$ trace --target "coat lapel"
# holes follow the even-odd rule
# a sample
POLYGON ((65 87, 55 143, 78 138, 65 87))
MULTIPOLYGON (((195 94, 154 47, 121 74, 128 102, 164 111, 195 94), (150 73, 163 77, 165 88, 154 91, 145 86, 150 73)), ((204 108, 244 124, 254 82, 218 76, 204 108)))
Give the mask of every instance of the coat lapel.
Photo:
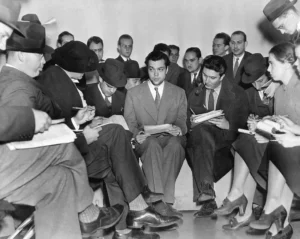
POLYGON ((216 110, 218 110, 222 108, 222 105, 230 106, 228 108, 228 110, 231 106, 230 102, 232 102, 232 98, 236 97, 235 96, 231 89, 231 85, 230 85, 226 82, 228 81, 227 78, 224 78, 222 82, 222 86, 220 92, 217 102, 216 106, 216 110))
POLYGON ((158 112, 156 108, 154 100, 151 93, 147 82, 146 81, 143 85, 142 83, 143 87, 140 96, 141 106, 142 104, 144 108, 148 113, 154 120, 156 122, 157 122, 157 118, 158 112))
POLYGON ((157 122, 159 124, 163 124, 166 118, 171 105, 172 105, 172 102, 171 102, 173 98, 172 93, 172 89, 171 91, 170 86, 166 81, 165 83, 163 93, 158 111, 158 115, 157 122))

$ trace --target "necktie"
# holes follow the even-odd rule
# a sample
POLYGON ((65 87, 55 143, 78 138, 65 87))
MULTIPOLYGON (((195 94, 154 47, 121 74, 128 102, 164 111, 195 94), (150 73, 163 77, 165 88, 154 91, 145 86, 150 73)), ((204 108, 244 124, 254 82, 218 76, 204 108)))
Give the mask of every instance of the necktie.
POLYGON ((198 87, 197 80, 197 73, 194 73, 194 76, 192 84, 194 87, 198 87))
POLYGON ((239 58, 236 58, 236 60, 233 71, 234 75, 235 78, 239 65, 239 58))
POLYGON ((160 102, 160 95, 158 91, 158 87, 156 87, 154 88, 156 92, 155 103, 157 110, 159 108, 160 102))
POLYGON ((209 94, 208 105, 208 111, 213 111, 214 109, 214 99, 213 95, 214 91, 215 90, 211 89, 209 94))

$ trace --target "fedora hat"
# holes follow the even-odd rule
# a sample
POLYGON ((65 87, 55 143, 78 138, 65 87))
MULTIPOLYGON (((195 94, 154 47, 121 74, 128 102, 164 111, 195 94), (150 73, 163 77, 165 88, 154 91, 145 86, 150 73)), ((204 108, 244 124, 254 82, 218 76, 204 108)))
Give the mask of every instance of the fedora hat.
POLYGON ((264 74, 267 72, 267 67, 265 58, 260 54, 258 53, 254 53, 256 54, 253 54, 247 58, 246 59, 244 65, 244 71, 242 77, 242 82, 246 84, 250 84, 254 82, 264 74))
POLYGON ((18 32, 19 34, 23 35, 22 31, 16 25, 21 8, 21 6, 19 2, 12 0, 0 0, 0 21, 18 32))
POLYGON ((140 78, 140 70, 138 62, 133 60, 129 60, 124 63, 124 71, 127 78, 140 78))
POLYGON ((126 75, 124 73, 124 65, 123 63, 118 61, 119 60, 111 59, 107 59, 103 65, 102 67, 102 64, 98 64, 97 69, 99 73, 99 74, 104 81, 110 85, 115 87, 118 88, 124 87, 126 85, 127 81, 126 75))
POLYGON ((271 22, 272 22, 281 15, 288 9, 295 5, 295 3, 298 1, 296 0, 270 0, 270 2, 264 7, 263 12, 267 19, 271 22))

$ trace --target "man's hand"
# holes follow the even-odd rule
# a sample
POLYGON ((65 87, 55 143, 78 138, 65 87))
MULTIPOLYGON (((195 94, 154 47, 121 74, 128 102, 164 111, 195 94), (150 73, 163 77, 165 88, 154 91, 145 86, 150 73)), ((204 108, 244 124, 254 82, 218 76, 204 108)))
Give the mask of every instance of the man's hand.
POLYGON ((172 125, 172 129, 171 127, 167 132, 174 136, 178 136, 183 134, 182 133, 181 128, 175 125, 172 125))
POLYGON ((136 141, 140 144, 141 144, 148 138, 146 137, 152 136, 150 134, 146 134, 142 131, 140 132, 139 133, 136 137, 136 141))
POLYGON ((219 117, 211 119, 207 122, 209 122, 215 125, 219 128, 229 130, 229 123, 227 119, 226 120, 225 116, 221 116, 223 117, 219 117))
POLYGON ((255 129, 256 131, 258 121, 256 119, 248 117, 247 124, 248 128, 251 132, 255 132, 255 129))
POLYGON ((99 136, 99 133, 98 132, 102 130, 102 127, 92 128, 88 125, 84 128, 83 133, 87 142, 87 144, 90 144, 97 140, 99 136))
POLYGON ((105 119, 105 118, 97 116, 97 117, 94 118, 90 124, 90 127, 93 128, 99 125, 103 124, 103 119, 105 119))
POLYGON ((268 139, 263 136, 259 134, 255 133, 254 138, 255 136, 256 141, 261 144, 262 143, 268 143, 269 141, 269 139, 268 139))
POLYGON ((87 106, 77 112, 76 116, 73 117, 77 125, 80 125, 85 123, 93 119, 95 115, 95 107, 93 106, 87 106))
POLYGON ((282 129, 286 131, 290 131, 291 132, 295 131, 294 128, 296 125, 295 123, 286 117, 284 116, 280 116, 280 115, 278 116, 274 116, 275 119, 278 124, 279 122, 281 129, 282 129))
POLYGON ((87 121, 90 121, 94 119, 95 115, 95 106, 87 106, 88 111, 87 114, 88 112, 88 117, 87 121))
POLYGON ((51 125, 51 121, 52 121, 48 114, 44 112, 38 110, 32 109, 35 121, 35 133, 44 132, 46 130, 48 130, 51 125))
POLYGON ((273 135, 279 144, 281 144, 283 147, 288 148, 295 147, 300 145, 300 136, 297 136, 292 133, 289 131, 285 131, 285 134, 273 134, 273 135))

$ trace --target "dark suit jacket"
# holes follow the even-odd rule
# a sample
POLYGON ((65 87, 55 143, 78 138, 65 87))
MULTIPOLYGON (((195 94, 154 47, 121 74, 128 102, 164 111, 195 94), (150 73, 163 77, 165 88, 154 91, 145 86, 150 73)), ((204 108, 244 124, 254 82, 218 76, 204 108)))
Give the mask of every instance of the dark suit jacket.
POLYGON ((123 115, 124 111, 125 98, 126 96, 124 93, 118 90, 112 95, 112 108, 110 112, 109 109, 106 104, 106 103, 99 90, 98 85, 99 84, 90 84, 90 86, 89 84, 84 92, 85 99, 88 105, 95 106, 96 110, 96 116, 109 117, 113 115, 123 115))
POLYGON ((29 140, 33 137, 35 129, 35 122, 33 113, 30 107, 20 107, 14 106, 16 107, 1 106, 0 109, 0 145, 2 141, 3 142, 16 141, 29 140))
MULTIPOLYGON (((185 90, 186 95, 188 99, 188 97, 190 93, 195 87, 191 82, 192 80, 191 73, 189 71, 185 70, 184 71, 184 72, 179 75, 177 85, 178 86, 185 90)), ((197 82, 202 83, 202 79, 200 71, 197 78, 197 82)))
POLYGON ((121 55, 120 55, 115 59, 123 63, 125 62, 123 58, 122 59, 121 55))
MULTIPOLYGON (((224 130, 224 138, 227 140, 234 140, 236 137, 238 128, 244 128, 249 114, 249 109, 247 97, 245 91, 240 87, 228 80, 227 77, 224 77, 221 88, 218 98, 216 106, 216 110, 223 110, 225 117, 229 122, 229 130, 224 130)), ((206 88, 202 85, 194 89, 190 94, 188 100, 188 107, 192 109, 196 114, 206 113, 205 102, 206 88)), ((191 113, 188 109, 188 119, 190 119, 191 113)))
POLYGON ((245 59, 251 55, 253 54, 246 51, 244 56, 241 62, 240 63, 235 78, 233 75, 233 53, 228 54, 223 57, 226 62, 227 66, 226 77, 233 82, 241 86, 246 89, 249 88, 249 84, 244 84, 241 82, 241 78, 243 73, 243 68, 245 61, 245 59))
POLYGON ((269 115, 273 115, 274 109, 274 99, 271 99, 268 105, 264 104, 261 99, 257 90, 253 87, 251 87, 245 91, 247 95, 249 103, 249 107, 250 113, 251 114, 257 115, 262 118, 263 117, 269 115))
POLYGON ((62 112, 58 105, 42 91, 41 86, 38 82, 34 80, 26 74, 12 67, 4 66, 0 74, 0 100, 2 105, 11 106, 25 106, 40 110, 46 112, 53 118, 60 118, 62 112))
POLYGON ((143 130, 144 125, 149 125, 172 124, 180 127, 183 135, 187 133, 186 118, 187 100, 184 91, 178 87, 166 81, 160 103, 159 109, 157 110, 147 82, 142 84, 128 90, 126 97, 125 106, 125 111, 124 116, 130 130, 135 137, 139 131, 143 130))

